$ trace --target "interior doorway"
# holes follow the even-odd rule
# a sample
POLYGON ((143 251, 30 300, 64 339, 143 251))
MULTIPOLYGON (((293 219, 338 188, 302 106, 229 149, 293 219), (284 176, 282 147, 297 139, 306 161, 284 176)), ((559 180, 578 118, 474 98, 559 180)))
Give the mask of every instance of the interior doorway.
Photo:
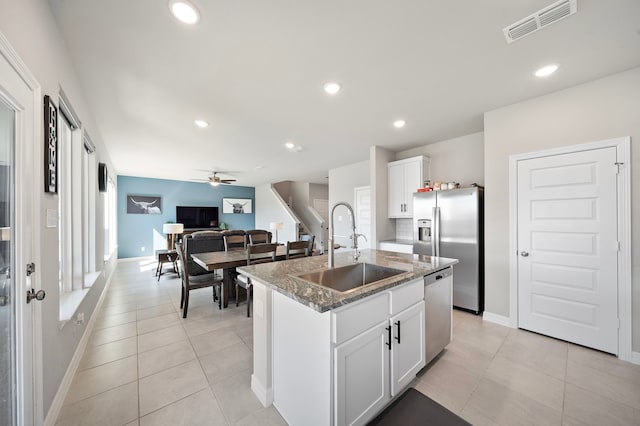
POLYGON ((630 242, 630 212, 624 202, 626 191, 628 198, 628 159, 629 139, 625 138, 515 156, 511 158, 511 177, 512 263, 512 318, 516 318, 518 327, 621 356, 631 344, 625 333, 630 330, 630 301, 623 296, 632 289, 624 271, 628 268, 625 248, 630 242))
POLYGON ((40 87, 0 33, 0 263, 0 425, 30 425, 42 423, 41 388, 41 348, 34 343, 40 340, 38 330, 40 310, 27 302, 26 292, 34 287, 34 274, 27 274, 27 265, 32 263, 34 258, 33 243, 37 211, 35 207, 35 200, 41 188, 34 179, 34 154, 33 150, 40 123, 36 110, 40 97, 40 87))
POLYGON ((364 187, 358 187, 354 188, 355 212, 355 221, 357 228, 357 232, 363 235, 365 237, 358 240, 358 247, 361 249, 365 249, 370 248, 371 240, 372 215, 371 196, 371 189, 369 185, 364 187))

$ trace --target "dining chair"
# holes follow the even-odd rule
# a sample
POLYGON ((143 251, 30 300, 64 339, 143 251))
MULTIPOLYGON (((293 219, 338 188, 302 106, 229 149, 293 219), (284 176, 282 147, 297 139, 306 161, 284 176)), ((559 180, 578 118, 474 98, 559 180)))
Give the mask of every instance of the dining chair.
POLYGON ((218 300, 218 307, 222 310, 223 290, 223 280, 221 276, 215 273, 210 273, 195 275, 190 274, 189 266, 189 262, 185 261, 187 255, 184 246, 180 243, 176 243, 176 248, 182 269, 181 278, 182 282, 181 299, 180 308, 183 309, 183 318, 187 317, 189 301, 189 295, 191 290, 208 287, 213 287, 213 301, 218 300), (216 288, 220 293, 219 297, 216 296, 216 288))
POLYGON ((244 231, 224 231, 223 236, 225 251, 236 250, 242 250, 246 249, 246 236, 244 231))
POLYGON ((288 241, 286 247, 286 259, 300 258, 310 256, 310 248, 309 241, 300 240, 298 241, 288 241))
MULTIPOLYGON (((249 244, 247 247, 247 265, 254 265, 256 264, 272 262, 276 260, 276 256, 277 244, 273 243, 264 243, 262 244, 249 244)), ((252 301, 252 286, 251 279, 243 275, 238 275, 235 282, 236 298, 236 306, 239 306, 239 287, 243 287, 246 291, 247 297, 247 317, 251 317, 250 313, 252 301)))
POLYGON ((246 231, 249 240, 248 243, 251 244, 272 243, 272 233, 266 230, 255 229, 246 231))
POLYGON ((309 247, 309 256, 313 255, 315 240, 315 235, 311 235, 308 234, 300 236, 300 240, 307 241, 308 241, 309 247))

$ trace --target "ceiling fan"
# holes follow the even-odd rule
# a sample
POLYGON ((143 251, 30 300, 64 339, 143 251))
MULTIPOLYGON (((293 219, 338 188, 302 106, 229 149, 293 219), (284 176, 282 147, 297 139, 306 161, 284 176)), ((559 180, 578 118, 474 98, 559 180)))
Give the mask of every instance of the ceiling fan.
POLYGON ((218 177, 218 173, 222 173, 227 174, 223 172, 211 171, 207 171, 213 174, 207 177, 207 179, 191 179, 194 180, 206 182, 213 186, 217 186, 221 184, 229 184, 233 182, 236 182, 236 179, 224 179, 219 176, 218 177))
POLYGON ((209 169, 193 169, 200 172, 206 172, 210 175, 205 179, 190 179, 202 182, 208 182, 212 186, 217 186, 223 183, 228 185, 229 184, 236 181, 236 179, 224 179, 217 175, 220 174, 227 176, 231 176, 231 173, 241 173, 239 172, 222 172, 209 169))
POLYGON ((218 186, 220 183, 225 184, 229 184, 233 182, 236 182, 236 179, 223 179, 218 176, 217 175, 218 172, 213 172, 213 175, 208 177, 208 179, 209 183, 213 186, 218 186))

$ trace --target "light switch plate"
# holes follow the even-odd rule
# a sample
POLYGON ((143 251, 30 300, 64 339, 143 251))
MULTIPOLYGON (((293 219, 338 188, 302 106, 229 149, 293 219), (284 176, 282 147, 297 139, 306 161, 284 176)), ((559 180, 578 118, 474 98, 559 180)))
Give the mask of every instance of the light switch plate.
POLYGON ((46 227, 49 228, 56 228, 58 223, 58 211, 53 209, 46 209, 46 227))

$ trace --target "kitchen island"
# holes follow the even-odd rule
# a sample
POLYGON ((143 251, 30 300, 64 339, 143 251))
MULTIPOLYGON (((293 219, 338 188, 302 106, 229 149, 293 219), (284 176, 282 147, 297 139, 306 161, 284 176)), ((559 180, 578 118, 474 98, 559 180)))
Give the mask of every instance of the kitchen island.
MULTIPOLYGON (((364 424, 382 409, 406 387, 425 364, 425 339, 424 276, 451 267, 458 260, 375 250, 362 250, 357 262, 397 270, 394 275, 341 293, 300 278, 304 273, 327 270, 327 256, 318 256, 238 268, 240 273, 249 277, 253 283, 254 305, 254 366, 251 388, 265 406, 274 405, 289 424, 316 424, 321 425, 364 424)), ((334 269, 354 264, 354 252, 336 253, 334 269)))

